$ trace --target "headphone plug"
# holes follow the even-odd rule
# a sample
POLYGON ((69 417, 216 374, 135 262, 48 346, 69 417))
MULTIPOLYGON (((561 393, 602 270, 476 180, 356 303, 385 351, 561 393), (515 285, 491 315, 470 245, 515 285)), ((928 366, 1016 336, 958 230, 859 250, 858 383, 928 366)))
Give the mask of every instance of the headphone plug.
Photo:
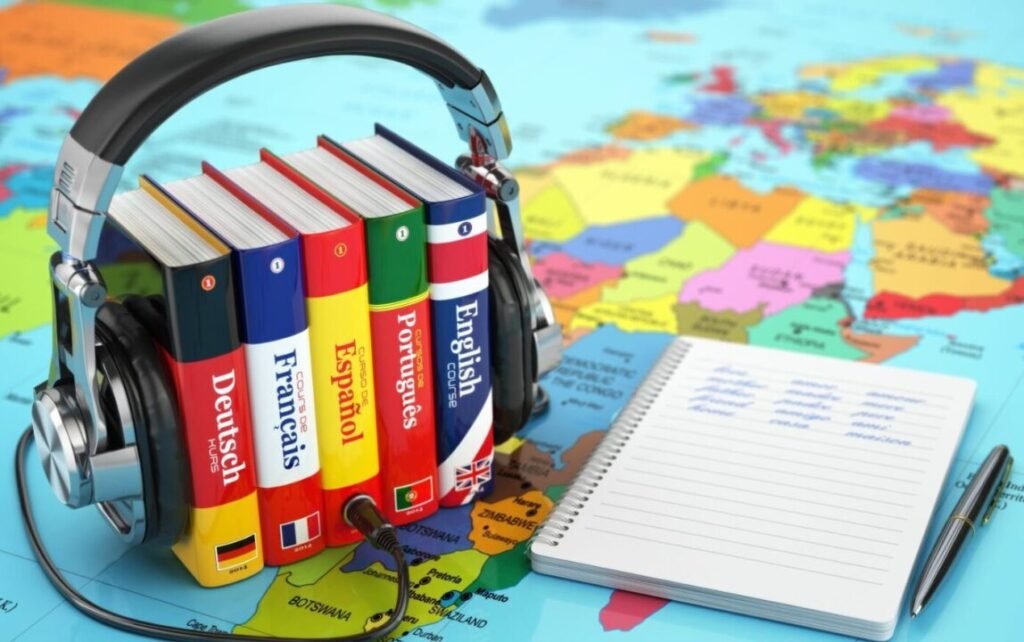
POLYGON ((343 509, 343 517, 346 523, 359 531, 366 541, 376 548, 384 551, 392 555, 401 554, 395 529, 383 516, 372 499, 366 495, 358 495, 348 500, 343 509))

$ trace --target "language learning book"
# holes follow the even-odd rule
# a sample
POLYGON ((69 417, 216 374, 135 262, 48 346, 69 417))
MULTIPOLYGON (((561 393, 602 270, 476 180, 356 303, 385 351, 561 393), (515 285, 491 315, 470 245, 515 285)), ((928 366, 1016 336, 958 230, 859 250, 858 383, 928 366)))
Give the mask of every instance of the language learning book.
POLYGON ((343 148, 423 202, 427 234, 427 260, 430 288, 433 364, 435 388, 440 506, 459 506, 490 492, 494 485, 492 471, 494 451, 488 307, 488 256, 486 200, 482 188, 439 160, 379 124, 374 136, 341 144, 343 148))
POLYGON ((430 316, 425 249, 425 227, 421 203, 321 136, 315 148, 287 155, 283 159, 363 219, 365 233, 378 420, 381 431, 380 440, 384 514, 393 524, 402 525, 434 513, 438 506, 436 443, 430 336, 430 316))
POLYGON ((347 500, 364 493, 382 506, 379 448, 363 220, 267 150, 261 150, 261 162, 225 171, 227 178, 266 206, 278 219, 298 232, 301 244, 304 273, 305 304, 308 317, 312 364, 312 386, 319 446, 326 544, 333 547, 361 541, 361 534, 343 520, 342 511, 347 500))
POLYGON ((276 566, 297 562, 324 549, 321 533, 323 507, 315 414, 313 410, 312 370, 303 287, 300 247, 297 232, 271 218, 264 205, 232 184, 211 165, 204 163, 202 174, 159 187, 231 248, 236 299, 249 386, 264 563, 276 566))
POLYGON ((124 295, 123 303, 157 340, 175 388, 191 476, 191 500, 188 509, 188 526, 172 549, 200 585, 211 587, 229 584, 254 575, 264 567, 260 530, 244 350, 239 340, 230 250, 144 177, 140 181, 142 189, 116 195, 108 211, 111 224, 105 225, 99 246, 97 263, 113 298, 124 295))

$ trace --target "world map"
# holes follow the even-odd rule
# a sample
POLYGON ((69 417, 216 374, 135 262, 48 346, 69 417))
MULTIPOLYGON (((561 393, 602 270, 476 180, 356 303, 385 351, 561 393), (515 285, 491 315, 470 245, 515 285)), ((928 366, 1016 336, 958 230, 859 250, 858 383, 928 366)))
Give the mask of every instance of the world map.
MULTIPOLYGON (((694 2, 367 0, 362 5, 397 15, 441 35, 489 72, 509 119, 530 254, 567 336, 563 365, 544 380, 552 408, 499 450, 494 494, 398 530, 412 567, 413 599, 396 639, 457 640, 581 639, 818 640, 836 636, 531 573, 525 547, 671 337, 682 334, 967 376, 979 382, 976 405, 937 514, 945 514, 993 444, 1024 445, 1024 106, 1024 45, 1019 37, 1020 9, 989 1, 945 7, 926 2, 840 4, 805 0, 777 6, 716 0, 694 2)), ((0 446, 9 480, 0 489, 0 640, 117 639, 130 637, 99 626, 62 602, 36 564, 18 518, 12 469, 14 444, 28 422, 33 386, 47 377, 51 331, 47 261, 55 247, 44 228, 56 151, 72 123, 104 81, 140 52, 188 25, 270 2, 259 0, 107 0, 60 3, 0 1, 0 446)), ((70 511, 57 504, 39 470, 32 465, 32 493, 47 544, 63 572, 90 598, 130 616, 199 630, 313 637, 370 630, 386 620, 396 587, 392 563, 365 544, 338 548, 223 589, 199 589, 167 549, 122 546, 92 510, 70 511)), ((447 159, 462 151, 437 92, 420 74, 382 61, 319 59, 259 71, 206 94, 161 126, 128 165, 122 187, 128 190, 143 171, 165 180, 196 174, 202 159, 226 168, 254 161, 261 145, 282 153, 309 147, 321 131, 343 140, 366 135, 377 120, 447 159)), ((1020 639, 1018 580, 1024 572, 1019 537, 1024 527, 1024 473, 1015 473, 999 501, 997 514, 923 618, 901 621, 896 640, 1020 639)))

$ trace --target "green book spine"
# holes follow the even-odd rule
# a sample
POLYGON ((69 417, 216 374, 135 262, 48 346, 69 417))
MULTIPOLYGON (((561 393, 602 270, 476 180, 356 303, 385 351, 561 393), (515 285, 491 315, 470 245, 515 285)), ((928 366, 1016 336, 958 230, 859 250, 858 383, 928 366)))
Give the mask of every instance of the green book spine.
POLYGON ((385 217, 364 219, 369 278, 369 295, 371 307, 377 309, 388 308, 424 294, 428 288, 426 261, 426 230, 423 207, 419 206, 406 212, 385 217))

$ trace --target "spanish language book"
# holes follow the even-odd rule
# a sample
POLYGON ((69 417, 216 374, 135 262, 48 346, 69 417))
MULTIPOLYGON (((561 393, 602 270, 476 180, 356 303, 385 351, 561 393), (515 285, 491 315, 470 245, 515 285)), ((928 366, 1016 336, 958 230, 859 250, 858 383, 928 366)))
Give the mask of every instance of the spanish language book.
POLYGON ((381 434, 381 463, 385 514, 393 524, 400 525, 431 515, 438 508, 436 443, 431 357, 429 310, 423 210, 421 203, 321 136, 315 148, 285 156, 285 160, 364 219, 378 418, 381 434))
POLYGON ((113 224, 105 226, 100 245, 100 264, 115 260, 100 269, 112 295, 125 294, 124 304, 158 341, 174 384, 191 472, 191 498, 187 528, 172 550, 202 586, 223 586, 254 575, 264 567, 259 519, 244 352, 239 337, 229 248, 193 219, 145 177, 140 180, 143 189, 116 195, 108 212, 113 224))
POLYGON ((168 184, 160 187, 231 249, 236 299, 249 384, 263 552, 266 564, 278 566, 293 563, 317 553, 324 548, 321 525, 323 508, 315 413, 313 408, 312 371, 303 286, 299 240, 296 232, 273 218, 263 204, 241 190, 206 162, 201 175, 168 184))
POLYGON ((298 232, 302 249, 306 313, 308 317, 312 364, 312 387, 319 446, 326 545, 339 546, 361 541, 361 534, 344 521, 342 511, 347 500, 364 493, 381 506, 380 468, 365 247, 362 219, 272 154, 263 149, 260 162, 224 172, 227 177, 266 206, 279 219, 298 232))
POLYGON ((379 124, 374 136, 342 144, 343 148, 423 202, 427 226, 427 257, 430 291, 440 496, 440 506, 459 506, 488 493, 493 487, 493 414, 490 373, 486 199, 482 189, 460 173, 379 124))

